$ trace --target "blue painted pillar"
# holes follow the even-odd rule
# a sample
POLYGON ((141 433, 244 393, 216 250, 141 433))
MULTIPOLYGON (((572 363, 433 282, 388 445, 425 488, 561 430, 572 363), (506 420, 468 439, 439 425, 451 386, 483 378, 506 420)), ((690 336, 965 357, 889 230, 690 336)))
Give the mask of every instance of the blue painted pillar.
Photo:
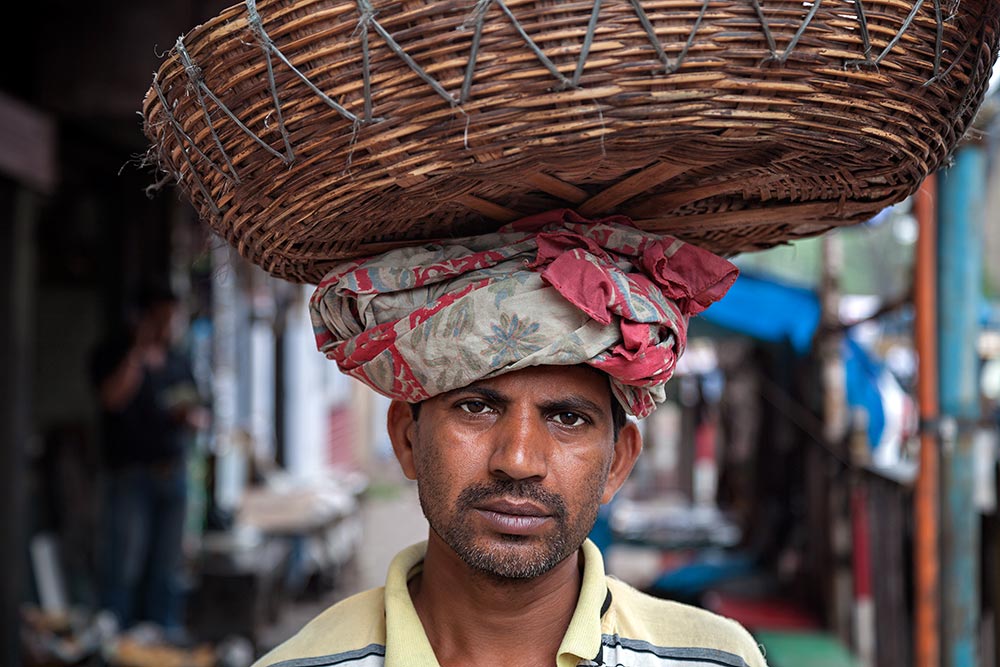
POLYGON ((974 480, 973 427, 979 416, 977 339, 978 335, 978 312, 982 297, 983 254, 982 245, 986 175, 986 157, 982 147, 969 144, 958 149, 953 166, 940 174, 938 245, 939 288, 938 301, 941 429, 942 445, 941 487, 942 565, 942 656, 945 667, 977 667, 979 658, 978 644, 980 561, 980 520, 973 499, 974 480))

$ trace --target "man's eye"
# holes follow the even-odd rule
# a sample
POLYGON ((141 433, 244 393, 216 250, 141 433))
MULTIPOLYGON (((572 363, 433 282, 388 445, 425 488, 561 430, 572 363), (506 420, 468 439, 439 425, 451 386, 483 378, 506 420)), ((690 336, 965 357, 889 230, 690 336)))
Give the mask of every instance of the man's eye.
POLYGON ((481 414, 486 412, 490 409, 483 401, 464 401, 458 405, 465 412, 473 414, 481 414))
POLYGON ((554 417, 559 424, 565 426, 583 426, 587 421, 580 415, 574 412, 562 412, 556 414, 554 417))

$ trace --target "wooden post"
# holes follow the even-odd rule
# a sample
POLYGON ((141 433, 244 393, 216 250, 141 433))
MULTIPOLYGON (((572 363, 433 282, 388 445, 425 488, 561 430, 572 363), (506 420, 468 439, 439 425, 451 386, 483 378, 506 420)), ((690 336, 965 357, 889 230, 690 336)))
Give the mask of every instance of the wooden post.
POLYGON ((914 198, 914 211, 919 226, 914 283, 915 323, 914 336, 919 359, 918 392, 921 425, 919 467, 914 494, 914 572, 915 610, 913 631, 915 667, 940 667, 939 607, 940 603, 939 514, 939 452, 936 427, 939 416, 937 350, 937 269, 936 252, 937 232, 935 203, 937 186, 935 175, 930 175, 914 198))
POLYGON ((977 667, 980 659, 978 647, 980 592, 980 517, 974 502, 974 435, 979 415, 977 338, 979 313, 982 297, 982 230, 984 215, 986 159, 982 145, 965 144, 956 151, 954 166, 940 173, 939 187, 938 266, 939 275, 938 314, 940 333, 938 344, 940 393, 942 458, 941 464, 942 534, 942 655, 944 667, 977 667))
MULTIPOLYGON (((846 379, 841 350, 842 338, 839 313, 840 296, 839 275, 843 262, 841 240, 835 235, 828 235, 822 238, 822 272, 820 286, 821 323, 816 344, 822 376, 824 438, 835 447, 842 447, 846 438, 849 422, 846 400, 846 379)), ((852 633, 853 579, 850 565, 852 549, 849 487, 842 479, 830 486, 829 542, 835 565, 832 574, 831 608, 829 616, 836 634, 846 643, 850 642, 852 633)))

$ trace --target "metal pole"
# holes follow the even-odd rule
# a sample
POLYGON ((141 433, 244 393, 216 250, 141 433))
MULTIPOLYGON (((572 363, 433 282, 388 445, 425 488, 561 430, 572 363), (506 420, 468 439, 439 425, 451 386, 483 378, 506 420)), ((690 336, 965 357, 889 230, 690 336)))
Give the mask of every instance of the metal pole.
POLYGON ((919 227, 914 284, 915 318, 915 339, 919 360, 918 393, 921 424, 919 470, 914 495, 915 626, 913 631, 915 667, 940 667, 939 607, 940 603, 939 514, 939 452, 936 427, 939 414, 937 349, 936 252, 937 231, 935 203, 937 184, 936 177, 932 174, 924 182, 914 199, 914 211, 919 227))
POLYGON ((978 651, 980 519, 974 503, 974 426, 979 416, 977 339, 982 277, 982 244, 986 164, 985 153, 981 146, 967 144, 958 149, 953 166, 941 173, 939 185, 939 324, 940 398, 942 417, 942 520, 943 662, 946 667, 976 667, 979 663, 978 651))

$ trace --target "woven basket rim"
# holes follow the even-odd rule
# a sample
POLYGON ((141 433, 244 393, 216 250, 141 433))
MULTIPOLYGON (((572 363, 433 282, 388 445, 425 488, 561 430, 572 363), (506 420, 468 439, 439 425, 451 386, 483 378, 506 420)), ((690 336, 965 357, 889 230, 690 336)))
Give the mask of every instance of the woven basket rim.
POLYGON ((627 214, 648 230, 670 233, 724 254, 772 245, 864 219, 909 194, 952 150, 982 99, 996 53, 1000 19, 988 10, 989 0, 964 0, 949 24, 918 0, 829 0, 809 6, 791 0, 676 0, 649 2, 617 0, 556 6, 530 0, 438 1, 246 0, 180 37, 158 71, 142 106, 153 159, 180 183, 208 224, 255 264, 287 280, 313 282, 334 262, 392 247, 493 230, 505 222, 549 208, 571 207, 590 217, 627 214), (847 6, 869 9, 852 17, 847 6))

